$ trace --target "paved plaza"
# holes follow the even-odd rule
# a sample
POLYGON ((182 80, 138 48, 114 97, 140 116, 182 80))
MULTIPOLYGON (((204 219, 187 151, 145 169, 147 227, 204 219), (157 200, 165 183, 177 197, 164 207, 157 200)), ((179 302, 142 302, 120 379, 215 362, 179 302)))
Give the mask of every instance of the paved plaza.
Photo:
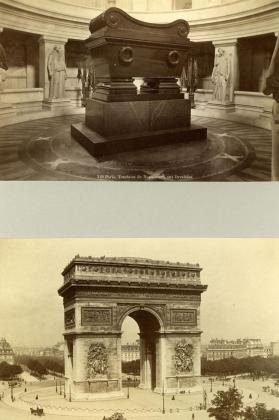
MULTIPOLYGON (((199 409, 200 405, 203 402, 202 393, 175 395, 175 399, 170 395, 165 396, 165 415, 162 411, 163 405, 163 399, 161 395, 136 388, 130 388, 129 393, 131 398, 127 398, 128 388, 124 389, 125 398, 105 401, 77 402, 71 402, 64 398, 62 384, 60 396, 60 385, 58 380, 57 393, 54 381, 45 381, 40 383, 26 384, 27 392, 24 392, 24 386, 14 389, 15 402, 11 401, 10 390, 5 386, 1 385, 1 393, 3 390, 5 395, 0 404, 0 420, 8 420, 19 419, 26 420, 32 418, 30 412, 30 407, 35 408, 38 406, 43 408, 46 416, 53 420, 62 420, 69 416, 71 420, 75 420, 89 417, 95 420, 102 420, 104 416, 108 417, 113 413, 117 411, 122 412, 127 420, 150 419, 158 420, 161 419, 187 419, 191 420, 193 412, 196 420, 202 420, 209 419, 207 412, 199 409)), ((243 393, 245 405, 254 405, 258 402, 265 403, 268 408, 275 408, 279 409, 279 399, 269 393, 262 391, 262 387, 268 385, 274 388, 274 381, 271 380, 265 381, 260 380, 254 381, 246 379, 236 379, 236 385, 243 393)), ((213 382, 212 389, 212 393, 210 383, 207 379, 203 384, 207 392, 207 402, 210 402, 215 392, 220 389, 227 389, 228 385, 223 386, 221 381, 213 382)))

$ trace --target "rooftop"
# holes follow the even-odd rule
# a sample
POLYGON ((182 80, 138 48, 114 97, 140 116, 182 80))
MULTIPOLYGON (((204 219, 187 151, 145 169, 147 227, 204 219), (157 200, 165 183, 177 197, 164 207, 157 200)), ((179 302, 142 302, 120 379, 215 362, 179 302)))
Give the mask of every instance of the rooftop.
POLYGON ((83 257, 77 254, 71 261, 64 269, 62 275, 75 263, 92 264, 97 263, 107 265, 107 264, 118 265, 134 265, 160 267, 165 267, 179 269, 188 269, 197 271, 201 271, 202 269, 198 263, 194 264, 187 263, 181 262, 173 262, 161 260, 154 260, 149 258, 135 257, 108 257, 104 256, 98 257, 86 256, 88 257, 83 257))

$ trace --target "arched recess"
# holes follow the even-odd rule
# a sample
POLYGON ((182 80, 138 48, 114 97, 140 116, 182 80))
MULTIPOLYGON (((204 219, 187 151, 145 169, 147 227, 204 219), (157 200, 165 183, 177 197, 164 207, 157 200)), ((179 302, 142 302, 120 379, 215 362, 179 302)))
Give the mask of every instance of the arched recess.
POLYGON ((155 391, 159 389, 162 382, 162 374, 164 370, 162 367, 164 362, 162 348, 161 335, 164 329, 163 321, 157 313, 150 308, 142 307, 134 307, 128 309, 121 317, 119 324, 121 330, 124 319, 128 316, 135 320, 138 325, 140 331, 139 336, 140 340, 140 381, 139 388, 150 389, 155 391))

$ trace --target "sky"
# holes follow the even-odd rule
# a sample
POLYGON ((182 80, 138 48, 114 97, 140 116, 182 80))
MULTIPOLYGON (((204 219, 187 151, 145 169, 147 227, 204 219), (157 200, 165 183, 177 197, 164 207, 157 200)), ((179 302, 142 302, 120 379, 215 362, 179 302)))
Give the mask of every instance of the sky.
MULTIPOLYGON (((76 254, 83 256, 111 256, 142 257, 179 262, 199 263, 203 269, 201 276, 202 283, 208 285, 208 290, 202 294, 201 315, 202 343, 206 343, 212 338, 222 338, 231 339, 249 337, 262 339, 266 343, 279 340, 279 306, 278 302, 279 282, 279 239, 174 239, 170 238, 134 239, 116 239, 0 239, 0 337, 6 337, 12 346, 49 346, 63 340, 63 303, 57 292, 63 281, 61 271, 76 254)), ((123 342, 131 342, 136 339, 138 330, 133 321, 127 318, 123 324, 124 333, 123 342)))

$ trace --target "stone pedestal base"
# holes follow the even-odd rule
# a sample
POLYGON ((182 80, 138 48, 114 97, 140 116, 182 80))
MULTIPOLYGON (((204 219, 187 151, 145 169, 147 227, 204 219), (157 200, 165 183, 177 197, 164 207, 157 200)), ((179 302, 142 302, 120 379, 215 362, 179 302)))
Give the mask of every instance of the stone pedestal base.
POLYGON ((52 111, 59 110, 67 108, 73 107, 73 106, 70 99, 64 98, 61 98, 57 99, 48 99, 43 101, 43 106, 44 108, 52 111))
POLYGON ((93 156, 99 156, 118 153, 122 152, 131 151, 142 148, 146 148, 173 143, 184 142, 196 140, 205 140, 207 136, 207 128, 196 126, 191 126, 177 129, 152 131, 118 136, 104 137, 93 131, 84 124, 80 123, 71 126, 71 132, 72 136, 93 156))
POLYGON ((80 123, 72 126, 72 135, 91 155, 98 156, 136 150, 136 149, 192 140, 199 140, 206 139, 207 133, 206 128, 190 126, 190 113, 191 109, 190 102, 184 99, 151 100, 145 99, 145 94, 139 95, 137 101, 106 102, 93 99, 88 101, 86 111, 86 117, 85 124, 80 123))
POLYGON ((73 401, 91 401, 104 400, 119 399, 123 399, 127 398, 123 391, 116 391, 116 392, 96 393, 82 393, 72 394, 71 399, 73 401))
POLYGON ((206 107, 212 109, 214 109, 225 112, 226 113, 234 112, 235 110, 235 104, 231 102, 223 103, 216 101, 209 101, 206 107))
POLYGON ((16 115, 16 111, 15 108, 11 107, 13 106, 7 103, 1 102, 0 103, 0 120, 12 117, 16 115))

